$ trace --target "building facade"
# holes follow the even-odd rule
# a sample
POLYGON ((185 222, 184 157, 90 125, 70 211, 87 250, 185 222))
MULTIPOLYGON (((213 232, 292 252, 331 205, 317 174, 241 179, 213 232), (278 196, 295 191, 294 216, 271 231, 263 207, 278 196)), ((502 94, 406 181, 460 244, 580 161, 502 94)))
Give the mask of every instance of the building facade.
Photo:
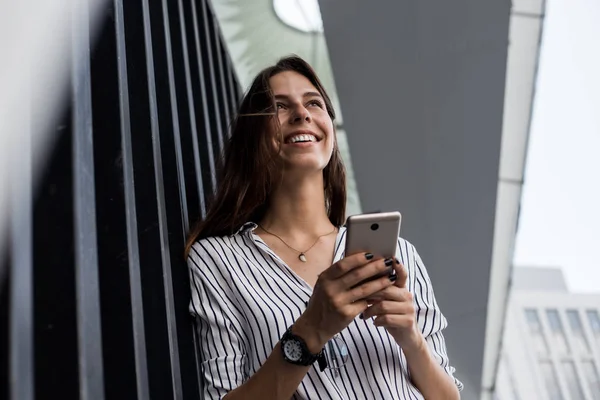
POLYGON ((501 356, 496 385, 495 398, 503 400, 600 400, 600 294, 581 294, 569 292, 561 270, 553 268, 516 268, 513 274, 513 286, 509 302, 501 356))

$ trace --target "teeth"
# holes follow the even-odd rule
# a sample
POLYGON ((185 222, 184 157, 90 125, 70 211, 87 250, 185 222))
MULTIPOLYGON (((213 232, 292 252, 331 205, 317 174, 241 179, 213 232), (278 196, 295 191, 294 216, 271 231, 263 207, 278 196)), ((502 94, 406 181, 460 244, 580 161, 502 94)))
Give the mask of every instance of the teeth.
POLYGON ((308 134, 304 134, 300 135, 297 135, 293 137, 289 140, 290 143, 305 142, 316 142, 317 140, 315 136, 308 134))

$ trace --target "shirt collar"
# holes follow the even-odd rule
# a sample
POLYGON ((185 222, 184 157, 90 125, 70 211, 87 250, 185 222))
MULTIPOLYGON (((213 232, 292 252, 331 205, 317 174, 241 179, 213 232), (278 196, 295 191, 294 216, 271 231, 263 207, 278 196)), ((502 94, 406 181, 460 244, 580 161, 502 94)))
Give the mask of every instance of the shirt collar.
POLYGON ((252 231, 258 227, 258 226, 256 223, 252 222, 246 222, 240 227, 236 233, 236 235, 241 234, 248 233, 246 232, 252 231))

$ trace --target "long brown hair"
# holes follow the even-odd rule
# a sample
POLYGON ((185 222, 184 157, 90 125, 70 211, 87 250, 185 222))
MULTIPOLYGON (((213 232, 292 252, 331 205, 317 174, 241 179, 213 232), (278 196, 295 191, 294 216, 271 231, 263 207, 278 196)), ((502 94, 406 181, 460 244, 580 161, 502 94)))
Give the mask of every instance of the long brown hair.
MULTIPOLYGON (((324 100, 328 114, 335 122, 335 112, 330 99, 312 67, 300 57, 290 56, 281 59, 274 65, 264 69, 256 77, 242 100, 232 126, 231 136, 226 144, 218 175, 218 187, 209 205, 206 217, 198 222, 190 232, 185 249, 186 257, 195 242, 205 237, 230 235, 236 232, 247 221, 260 222, 268 208, 270 194, 282 177, 281 164, 272 144, 271 128, 278 126, 273 95, 269 81, 276 74, 287 71, 294 71, 306 77, 320 93, 324 100)), ((323 173, 326 204, 329 219, 334 226, 340 226, 344 223, 346 200, 346 181, 345 170, 336 140, 331 158, 323 173)))

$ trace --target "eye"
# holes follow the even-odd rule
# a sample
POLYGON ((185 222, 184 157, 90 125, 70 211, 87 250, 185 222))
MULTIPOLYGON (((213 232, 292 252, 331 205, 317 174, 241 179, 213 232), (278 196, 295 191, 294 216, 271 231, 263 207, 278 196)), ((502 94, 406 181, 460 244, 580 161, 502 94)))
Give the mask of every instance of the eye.
POLYGON ((282 103, 278 102, 277 104, 276 102, 276 109, 278 110, 287 108, 286 107, 286 105, 282 103))
POLYGON ((315 105, 320 108, 324 107, 323 106, 321 101, 314 99, 316 100, 312 100, 307 104, 311 105, 315 105))

